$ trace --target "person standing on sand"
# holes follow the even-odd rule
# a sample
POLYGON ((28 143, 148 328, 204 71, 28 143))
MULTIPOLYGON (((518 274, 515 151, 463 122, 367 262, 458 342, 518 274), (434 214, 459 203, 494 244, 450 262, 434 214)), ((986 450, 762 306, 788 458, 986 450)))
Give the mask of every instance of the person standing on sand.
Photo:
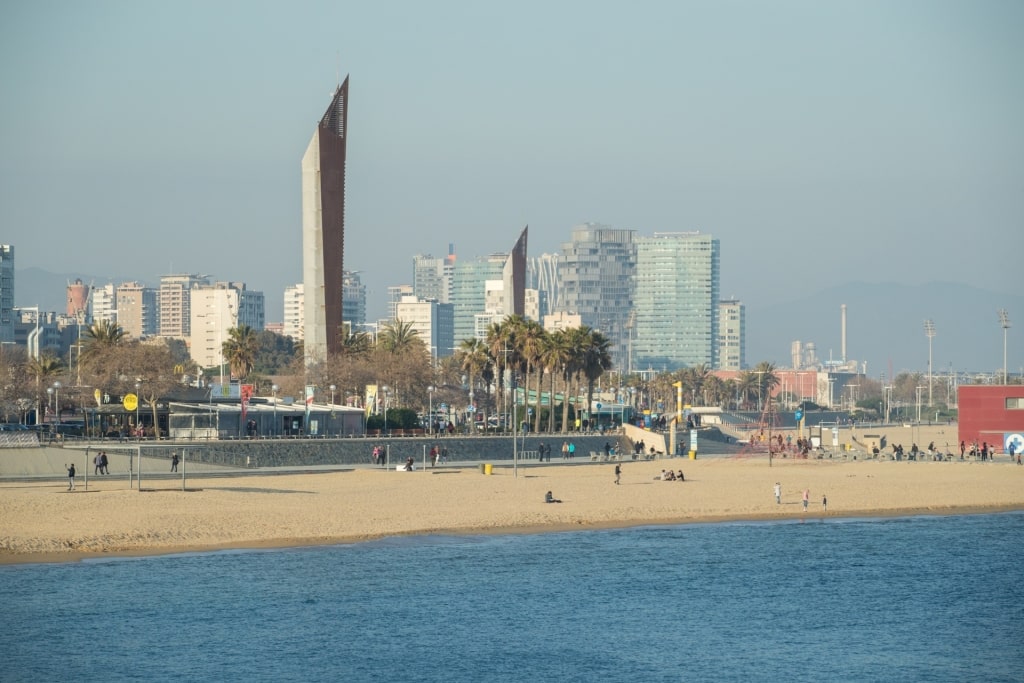
POLYGON ((827 496, 823 496, 822 504, 823 508, 823 512, 827 512, 827 496))
POLYGON ((171 467, 171 472, 178 472, 178 466, 180 459, 178 454, 176 451, 172 454, 171 467))
POLYGON ((776 500, 776 504, 781 504, 781 486, 780 482, 776 482, 774 486, 774 493, 776 500))
POLYGON ((568 459, 569 449, 568 442, 564 440, 561 448, 562 456, 563 461, 568 459))
POLYGON ((75 487, 75 479, 76 473, 75 466, 73 463, 69 466, 65 466, 68 472, 69 482, 68 491, 73 491, 75 487))
POLYGON ((621 465, 617 463, 614 468, 615 476, 615 483, 616 485, 620 484, 621 470, 621 465))
POLYGON ((802 496, 802 500, 803 508, 804 512, 806 512, 808 508, 809 502, 809 489, 805 489, 802 496))

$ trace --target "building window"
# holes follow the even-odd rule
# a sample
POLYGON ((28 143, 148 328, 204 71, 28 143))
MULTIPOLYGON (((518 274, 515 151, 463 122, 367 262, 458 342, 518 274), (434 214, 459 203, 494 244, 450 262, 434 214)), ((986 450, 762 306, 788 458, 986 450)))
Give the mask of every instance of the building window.
POLYGON ((1024 397, 1007 397, 1005 400, 1007 410, 1024 410, 1024 397))

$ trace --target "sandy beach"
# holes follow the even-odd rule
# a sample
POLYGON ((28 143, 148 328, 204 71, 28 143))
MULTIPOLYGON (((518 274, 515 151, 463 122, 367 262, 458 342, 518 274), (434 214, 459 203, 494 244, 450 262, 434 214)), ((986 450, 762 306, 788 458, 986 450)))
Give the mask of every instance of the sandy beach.
POLYGON ((1024 509, 1024 468, 1007 462, 913 462, 774 459, 771 468, 766 459, 713 458, 622 462, 621 484, 614 484, 614 463, 563 465, 558 462, 526 467, 496 466, 491 476, 472 468, 442 468, 412 472, 359 469, 338 472, 218 478, 191 477, 184 492, 179 480, 151 480, 138 492, 122 480, 90 479, 89 491, 68 492, 66 482, 0 482, 0 563, 74 561, 92 556, 159 554, 237 548, 287 547, 351 542, 407 534, 527 532, 589 529, 667 523, 986 512, 1024 509), (684 470, 686 482, 657 480, 666 467, 684 470), (549 489, 562 504, 544 504, 544 495, 549 489), (773 488, 778 481, 782 488, 782 504, 776 504, 773 488), (808 511, 803 512, 802 490, 810 489, 808 511))

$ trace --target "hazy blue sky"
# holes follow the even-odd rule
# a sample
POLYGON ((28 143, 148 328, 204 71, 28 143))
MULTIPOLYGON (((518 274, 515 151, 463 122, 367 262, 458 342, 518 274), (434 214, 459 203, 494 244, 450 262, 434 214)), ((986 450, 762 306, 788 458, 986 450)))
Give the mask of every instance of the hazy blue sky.
POLYGON ((800 292, 849 281, 920 283, 936 280, 968 282, 998 291, 1019 292, 1024 207, 1024 3, 963 1, 779 1, 769 2, 135 2, 6 2, 0 11, 0 242, 16 244, 17 267, 126 276, 154 283, 167 272, 200 272, 266 292, 269 322, 280 320, 282 288, 301 279, 300 158, 339 78, 350 74, 346 268, 363 272, 372 316, 382 315, 385 287, 411 280, 411 258, 417 252, 444 254, 450 241, 463 259, 509 248, 525 223, 530 225, 529 254, 556 251, 574 225, 589 220, 641 232, 702 230, 722 240, 722 296, 737 296, 753 307, 790 300, 800 292))

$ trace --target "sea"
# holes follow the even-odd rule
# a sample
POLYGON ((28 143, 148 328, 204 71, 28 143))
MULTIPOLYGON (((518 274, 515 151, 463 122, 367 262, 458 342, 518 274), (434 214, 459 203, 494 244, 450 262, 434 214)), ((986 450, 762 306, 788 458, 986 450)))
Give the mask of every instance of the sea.
POLYGON ((400 537, 349 545, 254 551, 229 551, 0 567, 0 680, 5 681, 768 681, 1024 681, 1024 513, 718 523, 533 534, 400 537))

